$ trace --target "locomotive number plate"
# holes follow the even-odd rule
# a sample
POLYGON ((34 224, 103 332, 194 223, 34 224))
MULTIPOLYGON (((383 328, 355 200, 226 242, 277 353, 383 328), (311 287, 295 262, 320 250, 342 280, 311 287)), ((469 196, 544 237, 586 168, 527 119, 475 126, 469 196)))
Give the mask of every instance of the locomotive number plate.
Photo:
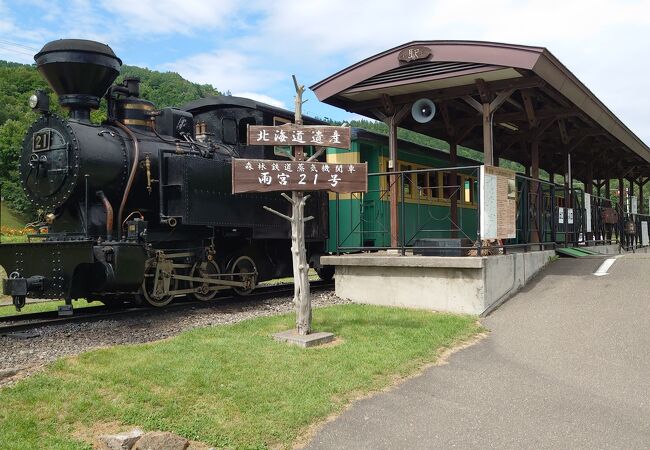
POLYGON ((38 132, 33 135, 33 151, 36 152, 45 151, 50 149, 50 130, 43 130, 38 132))

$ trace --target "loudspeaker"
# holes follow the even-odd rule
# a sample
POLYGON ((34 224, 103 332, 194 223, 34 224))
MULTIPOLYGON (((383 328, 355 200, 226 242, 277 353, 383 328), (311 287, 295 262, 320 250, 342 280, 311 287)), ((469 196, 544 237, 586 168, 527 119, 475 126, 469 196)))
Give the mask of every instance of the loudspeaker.
POLYGON ((420 123, 425 123, 431 121, 435 115, 436 109, 434 102, 426 98, 423 98, 416 101, 412 106, 411 110, 411 114, 414 120, 420 123))

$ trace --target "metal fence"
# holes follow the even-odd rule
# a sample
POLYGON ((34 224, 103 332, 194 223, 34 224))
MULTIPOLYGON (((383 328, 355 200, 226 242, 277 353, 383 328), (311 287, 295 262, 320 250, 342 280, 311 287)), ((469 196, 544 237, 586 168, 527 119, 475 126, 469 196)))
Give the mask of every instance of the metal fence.
POLYGON ((582 189, 568 187, 545 180, 538 180, 516 173, 517 203, 516 238, 496 241, 484 241, 480 234, 480 166, 452 167, 375 173, 369 174, 368 193, 336 194, 335 199, 333 237, 337 253, 395 249, 404 254, 415 247, 421 250, 440 249, 439 245, 427 246, 428 239, 451 240, 446 249, 454 248, 457 254, 482 254, 547 249, 563 246, 618 244, 626 250, 648 245, 647 233, 650 215, 632 214, 610 200, 595 195, 585 196, 582 189), (391 245, 390 208, 391 189, 394 185, 398 194, 397 202, 398 220, 397 246, 391 245), (633 222, 635 234, 630 232, 633 222))

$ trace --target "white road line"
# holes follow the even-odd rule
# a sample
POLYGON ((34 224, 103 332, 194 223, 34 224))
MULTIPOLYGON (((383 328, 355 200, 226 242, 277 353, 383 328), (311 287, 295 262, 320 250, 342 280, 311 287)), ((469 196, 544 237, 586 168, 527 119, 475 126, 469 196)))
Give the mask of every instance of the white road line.
POLYGON ((598 276, 603 276, 608 275, 608 271, 613 264, 616 260, 618 258, 607 258, 601 265, 593 275, 598 276))

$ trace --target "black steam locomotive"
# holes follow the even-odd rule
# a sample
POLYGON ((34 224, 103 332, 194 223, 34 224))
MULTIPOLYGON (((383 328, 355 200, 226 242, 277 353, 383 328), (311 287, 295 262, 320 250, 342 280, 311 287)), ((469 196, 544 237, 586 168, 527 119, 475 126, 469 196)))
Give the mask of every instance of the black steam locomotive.
MULTIPOLYGON (((69 109, 69 120, 50 113, 47 95, 40 91, 30 98, 30 106, 41 114, 25 135, 20 163, 20 172, 24 189, 40 213, 48 232, 35 242, 0 245, 0 263, 9 275, 2 291, 11 296, 17 309, 23 306, 26 297, 75 299, 85 298, 111 304, 127 299, 162 307, 177 296, 189 294, 201 300, 210 300, 222 289, 233 289, 241 295, 251 292, 259 281, 292 274, 288 223, 262 209, 263 204, 288 213, 288 203, 276 194, 231 194, 231 157, 274 159, 274 147, 246 146, 246 126, 289 121, 290 112, 245 99, 227 96, 202 99, 183 107, 157 110, 153 104, 139 97, 139 79, 128 78, 118 85, 111 85, 119 73, 121 61, 107 45, 85 40, 59 40, 46 44, 35 57, 38 69, 58 95, 60 104, 69 109), (90 122, 90 109, 97 109, 103 96, 107 101, 107 121, 99 126, 90 122)), ((308 222, 306 234, 310 259, 316 266, 328 235, 326 198, 323 194, 310 200, 307 213, 318 219, 308 222)), ((316 120, 305 118, 305 124, 317 124, 316 120)))

